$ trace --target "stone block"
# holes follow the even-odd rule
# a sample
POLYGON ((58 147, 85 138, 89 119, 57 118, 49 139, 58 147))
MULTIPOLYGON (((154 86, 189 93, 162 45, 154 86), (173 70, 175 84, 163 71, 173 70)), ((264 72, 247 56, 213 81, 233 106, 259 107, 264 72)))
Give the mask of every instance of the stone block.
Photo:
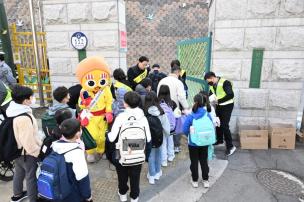
POLYGON ((300 106, 301 91, 297 90, 270 90, 269 99, 269 105, 270 109, 290 110, 298 110, 299 104, 300 106))
POLYGON ((277 28, 269 27, 262 27, 258 28, 247 28, 245 31, 245 47, 249 49, 256 48, 264 48, 268 50, 271 49, 273 49, 275 41, 276 29, 277 28))
POLYGON ((268 94, 268 90, 264 89, 240 89, 240 93, 239 98, 240 108, 245 109, 265 109, 267 106, 268 94))
POLYGON ((66 74, 67 75, 71 73, 72 72, 71 65, 71 60, 68 58, 50 58, 49 61, 51 73, 52 76, 57 75, 62 75, 66 74))
POLYGON ((295 81, 300 80, 304 78, 304 59, 277 59, 279 60, 274 60, 273 63, 272 79, 278 81, 295 81))
POLYGON ((64 4, 58 4, 54 5, 44 5, 43 7, 43 11, 44 23, 45 25, 56 24, 63 24, 67 23, 67 16, 66 5, 64 4))
POLYGON ((280 15, 281 16, 294 16, 303 15, 304 13, 304 1, 302 0, 285 0, 281 2, 280 15))
POLYGON ((264 126, 268 126, 268 119, 267 121, 266 117, 253 117, 239 116, 237 124, 238 126, 243 125, 255 125, 264 126))
POLYGON ((304 27, 280 27, 282 28, 278 28, 278 31, 276 41, 276 48, 282 49, 285 50, 291 49, 295 49, 299 50, 299 49, 303 50, 304 48, 304 27))
POLYGON ((269 121, 269 125, 280 124, 290 124, 294 126, 296 125, 296 118, 292 119, 280 118, 269 118, 268 121, 269 121))
POLYGON ((276 14, 279 8, 279 6, 280 0, 250 0, 249 2, 248 0, 247 13, 247 17, 249 18, 253 18, 258 17, 256 18, 270 17, 274 17, 276 14))
POLYGON ((48 50, 64 50, 69 49, 70 45, 70 41, 67 32, 47 32, 46 37, 48 48, 48 50))
MULTIPOLYGON (((263 60, 262 70, 261 81, 269 81, 272 73, 271 71, 272 69, 272 60, 266 59, 263 60)), ((243 60, 242 67, 241 81, 242 80, 250 81, 251 70, 252 60, 243 60)))
POLYGON ((228 60, 222 59, 224 60, 218 59, 213 61, 213 70, 218 76, 222 76, 226 78, 227 79, 236 80, 240 80, 242 61, 243 60, 232 60, 226 59, 228 60))
POLYGON ((114 21, 118 19, 117 12, 117 6, 115 2, 96 2, 92 3, 92 12, 93 20, 96 21, 114 21))
POLYGON ((230 1, 224 0, 217 0, 216 3, 216 17, 218 20, 227 19, 241 19, 246 17, 246 12, 245 14, 247 1, 245 0, 228 0, 230 1), (237 12, 236 10, 237 8, 237 12))
POLYGON ((93 33, 93 46, 96 48, 103 48, 103 50, 109 49, 113 50, 117 50, 118 46, 118 35, 117 31, 107 31, 99 32, 97 31, 93 33))
POLYGON ((89 22, 91 17, 91 8, 89 3, 74 3, 72 4, 68 4, 67 8, 68 12, 68 19, 69 23, 76 23, 89 22))
POLYGON ((239 50, 243 49, 244 31, 244 29, 240 28, 236 28, 232 29, 218 29, 215 34, 214 45, 214 50, 239 50))

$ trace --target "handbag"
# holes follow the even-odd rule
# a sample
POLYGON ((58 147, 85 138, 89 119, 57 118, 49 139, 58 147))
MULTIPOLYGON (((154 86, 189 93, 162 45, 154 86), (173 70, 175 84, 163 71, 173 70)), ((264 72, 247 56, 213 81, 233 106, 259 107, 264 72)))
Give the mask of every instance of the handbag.
POLYGON ((182 116, 176 119, 176 127, 175 132, 177 135, 182 134, 183 134, 183 129, 184 123, 186 119, 186 115, 182 115, 182 116))
POLYGON ((82 134, 81 138, 84 143, 85 147, 85 150, 95 149, 97 146, 96 142, 91 135, 87 129, 88 128, 82 127, 82 134))

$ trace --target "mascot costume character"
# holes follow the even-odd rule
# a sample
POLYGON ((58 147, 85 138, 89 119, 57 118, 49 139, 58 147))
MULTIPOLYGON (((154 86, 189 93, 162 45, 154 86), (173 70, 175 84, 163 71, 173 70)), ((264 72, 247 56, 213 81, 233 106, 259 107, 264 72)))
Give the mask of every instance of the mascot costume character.
POLYGON ((110 71, 107 64, 103 58, 99 57, 88 57, 80 62, 77 67, 76 71, 76 75, 82 87, 82 89, 80 93, 79 104, 81 111, 80 115, 81 125, 85 127, 89 132, 96 142, 97 146, 95 149, 87 150, 87 161, 92 163, 101 158, 105 151, 105 133, 107 129, 109 123, 113 122, 112 108, 112 104, 113 98, 110 89, 110 71))

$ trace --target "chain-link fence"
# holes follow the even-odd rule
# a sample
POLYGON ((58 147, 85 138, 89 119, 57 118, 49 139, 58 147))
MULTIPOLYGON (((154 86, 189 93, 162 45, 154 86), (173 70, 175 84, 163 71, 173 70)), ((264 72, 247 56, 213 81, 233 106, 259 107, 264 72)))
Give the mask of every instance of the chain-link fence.
POLYGON ((178 58, 180 60, 182 68, 186 71, 187 76, 188 94, 188 99, 189 103, 193 103, 193 97, 202 89, 207 91, 208 87, 207 83, 203 80, 204 72, 210 71, 211 49, 211 37, 206 37, 200 38, 195 39, 185 40, 177 42, 178 58))

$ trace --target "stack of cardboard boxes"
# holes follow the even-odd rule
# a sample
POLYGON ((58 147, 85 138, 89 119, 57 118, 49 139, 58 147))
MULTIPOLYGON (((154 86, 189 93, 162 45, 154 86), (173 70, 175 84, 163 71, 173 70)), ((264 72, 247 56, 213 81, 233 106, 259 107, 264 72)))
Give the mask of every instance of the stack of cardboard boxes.
POLYGON ((239 126, 239 133, 240 139, 241 149, 268 149, 268 145, 270 142, 270 148, 277 149, 295 149, 296 133, 296 129, 292 125, 282 124, 276 124, 269 127, 263 126, 239 126))

